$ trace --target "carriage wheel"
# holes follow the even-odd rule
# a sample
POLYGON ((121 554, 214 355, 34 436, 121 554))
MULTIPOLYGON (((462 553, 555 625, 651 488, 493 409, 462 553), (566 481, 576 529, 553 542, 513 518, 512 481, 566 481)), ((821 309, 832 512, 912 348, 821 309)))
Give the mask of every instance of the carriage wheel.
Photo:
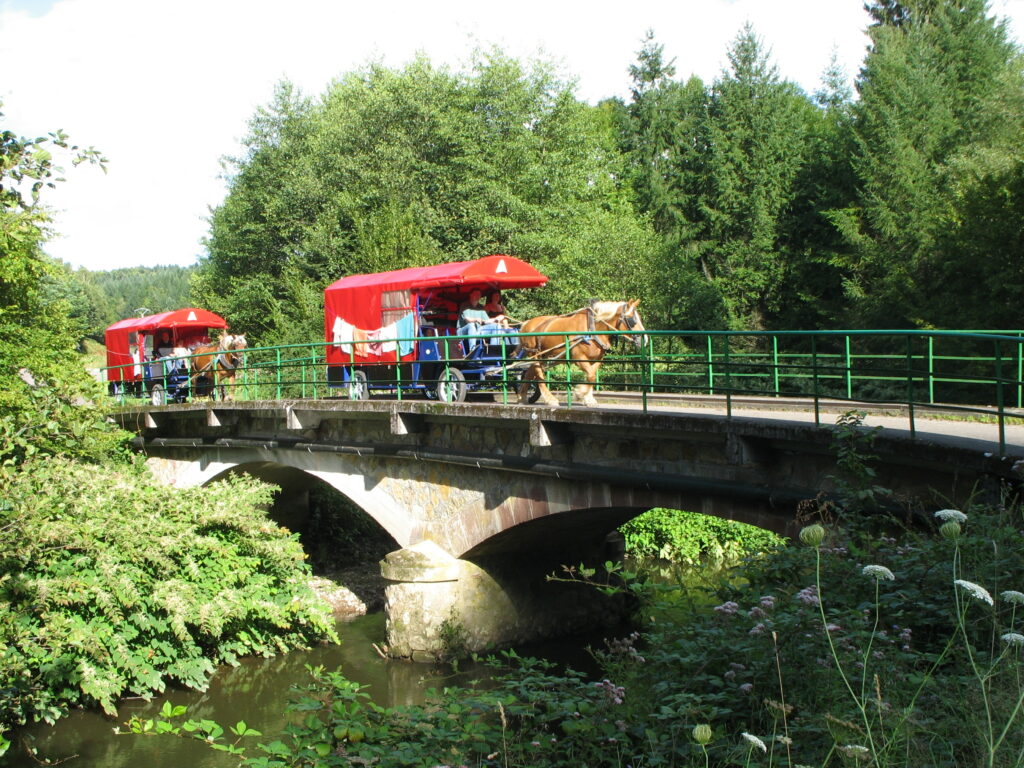
POLYGON ((150 401, 152 405, 157 406, 165 405, 167 401, 165 389, 162 384, 153 384, 150 394, 150 401))
POLYGON ((357 370, 352 372, 348 389, 350 400, 369 400, 369 388, 367 376, 365 371, 357 370))
POLYGON ((438 401, 449 403, 466 401, 467 387, 464 374, 460 369, 448 367, 444 369, 439 376, 435 391, 438 401))

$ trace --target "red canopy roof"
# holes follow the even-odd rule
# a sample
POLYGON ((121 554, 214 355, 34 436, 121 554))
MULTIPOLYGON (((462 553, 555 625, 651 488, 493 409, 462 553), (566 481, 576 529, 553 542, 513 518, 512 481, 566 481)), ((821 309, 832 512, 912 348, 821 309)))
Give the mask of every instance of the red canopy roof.
POLYGON ((214 328, 227 328, 228 324, 223 318, 216 314, 206 310, 197 308, 186 308, 152 315, 139 318, 130 318, 119 321, 108 327, 106 331, 138 331, 153 330, 159 328, 193 327, 214 328))
POLYGON ((353 275, 343 278, 328 286, 326 291, 366 288, 378 291, 437 288, 474 285, 483 287, 492 286, 499 289, 510 289, 543 286, 547 281, 547 277, 522 260, 506 255, 494 255, 470 261, 456 262, 426 267, 416 267, 380 273, 353 275))

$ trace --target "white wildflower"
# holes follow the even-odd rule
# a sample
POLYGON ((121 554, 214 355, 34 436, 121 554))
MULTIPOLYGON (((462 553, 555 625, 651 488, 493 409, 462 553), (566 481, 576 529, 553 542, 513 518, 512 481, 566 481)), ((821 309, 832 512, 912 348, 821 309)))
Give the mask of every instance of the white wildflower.
POLYGON ((972 582, 962 579, 958 579, 953 583, 962 588, 974 598, 990 605, 994 605, 994 601, 989 592, 984 588, 972 582))
POLYGON ((874 578, 877 580, 883 580, 894 581, 895 579, 894 575, 890 569, 880 565, 866 565, 862 570, 863 575, 874 578))
POLYGON ((1024 635, 1018 633, 1012 632, 1010 633, 1006 633, 1001 636, 1002 641, 1012 646, 1019 647, 1024 646, 1024 635))
POLYGON ((1002 591, 1000 595, 1001 599, 1012 604, 1019 605, 1024 605, 1024 593, 1013 590, 1002 591))
POLYGON ((958 510, 952 509, 944 509, 935 512, 934 516, 938 519, 944 522, 949 521, 957 522, 962 524, 967 522, 967 515, 958 510))
POLYGON ((840 751, 844 752, 847 756, 853 757, 859 760, 864 760, 868 759, 870 755, 870 751, 867 747, 860 745, 854 745, 846 745, 840 748, 840 751))
POLYGON ((764 742, 758 737, 746 732, 742 732, 741 735, 751 746, 760 748, 763 752, 767 753, 767 748, 764 742))

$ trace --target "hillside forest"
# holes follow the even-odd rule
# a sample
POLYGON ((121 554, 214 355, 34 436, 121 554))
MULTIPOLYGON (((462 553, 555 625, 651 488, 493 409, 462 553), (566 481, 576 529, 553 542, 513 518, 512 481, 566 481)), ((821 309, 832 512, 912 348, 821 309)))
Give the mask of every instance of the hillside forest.
POLYGON ((179 270, 78 274, 78 312, 94 337, 107 321, 187 302, 216 311, 260 344, 316 341, 322 333, 322 288, 342 276, 509 252, 532 263, 552 278, 546 288, 512 297, 515 316, 577 308, 589 298, 642 297, 648 327, 691 329, 932 328, 1017 328, 1017 297, 1023 288, 1022 233, 1024 86, 1020 49, 983 0, 870 1, 870 47, 850 89, 848 74, 832 64, 814 93, 806 93, 776 70, 769 45, 749 26, 740 30, 727 51, 728 65, 712 83, 681 75, 653 32, 646 34, 631 65, 632 97, 589 105, 575 97, 572 79, 547 61, 517 61, 496 50, 481 51, 460 72, 417 58, 398 70, 372 63, 342 76, 314 99, 285 81, 250 119, 244 152, 226 160, 229 195, 211 214, 204 254, 186 286, 179 270), (154 282, 151 295, 139 289, 140 279, 154 282))

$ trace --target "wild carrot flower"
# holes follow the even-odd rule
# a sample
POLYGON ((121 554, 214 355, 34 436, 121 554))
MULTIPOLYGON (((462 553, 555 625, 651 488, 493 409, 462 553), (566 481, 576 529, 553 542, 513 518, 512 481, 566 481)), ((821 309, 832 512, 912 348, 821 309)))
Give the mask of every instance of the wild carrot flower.
POLYGON ((883 579, 890 581, 894 581, 895 579, 894 575, 890 569, 880 565, 866 565, 862 570, 862 574, 866 576, 871 577, 879 581, 883 579))
POLYGON ((942 537, 948 540, 953 540, 958 538, 961 533, 961 524, 954 520, 950 520, 941 524, 939 531, 942 537))
POLYGON ((712 730, 709 724, 699 724, 693 727, 692 733, 694 740, 701 745, 706 745, 712 740, 712 730))
POLYGON ((848 756, 853 757, 859 760, 867 760, 870 755, 870 751, 867 747, 860 745, 845 745, 839 749, 848 756))
POLYGON ((1001 593, 1000 594, 1001 599, 1015 605, 1024 605, 1024 593, 1012 590, 1008 590, 1001 593))
POLYGON ((952 521, 962 524, 967 522, 967 515, 958 510, 952 509, 944 509, 935 512, 934 516, 943 522, 952 521))
POLYGON ((961 587, 974 598, 990 605, 994 605, 994 601, 989 592, 981 586, 969 581, 961 579, 956 579, 954 584, 961 587))
POLYGON ((1010 633, 1006 633, 1001 636, 1002 641, 1014 647, 1020 647, 1024 646, 1024 635, 1018 633, 1012 632, 1010 633))
POLYGON ((757 747, 767 754, 767 748, 764 742, 759 738, 747 732, 742 732, 741 735, 752 747, 757 747))
POLYGON ((819 547, 823 541, 825 536, 825 530, 823 526, 816 524, 804 528, 800 531, 799 536, 800 540, 806 545, 815 547, 819 547))

